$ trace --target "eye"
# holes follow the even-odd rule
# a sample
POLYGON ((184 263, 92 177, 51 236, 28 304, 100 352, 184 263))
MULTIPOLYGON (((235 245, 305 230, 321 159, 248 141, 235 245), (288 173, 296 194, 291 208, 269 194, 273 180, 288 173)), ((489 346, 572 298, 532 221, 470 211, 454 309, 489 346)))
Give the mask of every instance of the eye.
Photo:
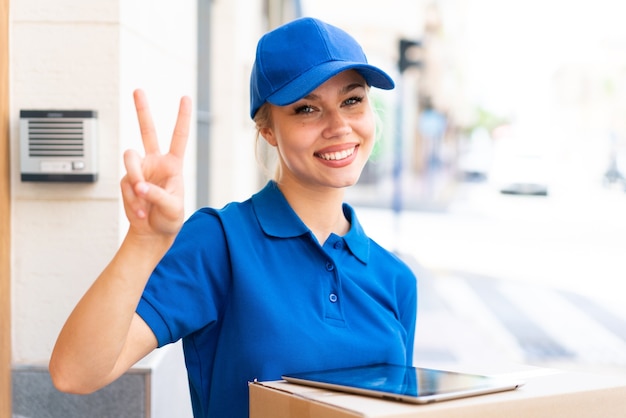
POLYGON ((349 106, 355 105, 360 103, 363 101, 363 97, 361 96, 353 96, 355 97, 350 97, 350 98, 344 101, 344 105, 349 106))
POLYGON ((305 105, 297 106, 295 109, 295 114, 309 114, 313 112, 315 110, 313 106, 306 104, 305 105))

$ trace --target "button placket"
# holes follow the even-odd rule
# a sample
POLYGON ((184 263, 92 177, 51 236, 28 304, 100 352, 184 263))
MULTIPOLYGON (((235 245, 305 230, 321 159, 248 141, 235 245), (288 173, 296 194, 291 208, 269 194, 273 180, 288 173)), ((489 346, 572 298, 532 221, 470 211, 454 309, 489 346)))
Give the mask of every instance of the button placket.
MULTIPOLYGON (((333 304, 337 302, 338 298, 337 293, 335 289, 334 290, 335 286, 333 285, 329 294, 329 301, 333 304)), ((330 272, 334 272, 335 268, 334 263, 330 260, 326 262, 326 270, 330 272)), ((332 281, 336 281, 336 276, 338 275, 334 274, 334 280, 332 281)))
MULTIPOLYGON (((326 289, 326 319, 337 325, 343 326, 344 322, 340 300, 339 296, 340 294, 340 287, 338 271, 333 259, 330 258, 326 260, 325 269, 328 274, 328 286, 326 289)), ((336 243, 332 245, 334 249, 336 243)))

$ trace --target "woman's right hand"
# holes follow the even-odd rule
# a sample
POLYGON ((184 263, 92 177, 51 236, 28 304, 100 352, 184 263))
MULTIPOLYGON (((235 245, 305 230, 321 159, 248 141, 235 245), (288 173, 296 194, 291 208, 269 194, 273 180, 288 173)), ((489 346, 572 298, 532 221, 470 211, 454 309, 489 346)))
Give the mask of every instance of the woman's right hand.
POLYGON ((161 155, 152 119, 144 93, 138 89, 134 94, 135 103, 145 153, 143 157, 133 151, 127 151, 124 156, 127 173, 121 181, 121 186, 126 214, 130 222, 129 232, 111 261, 81 299, 69 317, 60 333, 51 357, 49 370, 54 384, 60 390, 71 393, 90 393, 110 383, 157 346, 157 340, 151 329, 135 311, 145 285, 156 265, 172 243, 183 222, 183 157, 188 136, 191 111, 191 100, 187 97, 182 97, 169 152, 161 155))
POLYGON ((137 90, 133 93, 145 154, 142 158, 135 150, 127 150, 124 154, 124 161, 127 173, 121 180, 121 188, 126 215, 130 223, 130 231, 143 236, 152 236, 159 235, 171 239, 177 234, 183 223, 184 213, 183 158, 188 137, 191 114, 191 101, 188 96, 181 99, 177 118, 168 153, 163 155, 160 151, 157 136, 145 94, 142 90, 137 90))

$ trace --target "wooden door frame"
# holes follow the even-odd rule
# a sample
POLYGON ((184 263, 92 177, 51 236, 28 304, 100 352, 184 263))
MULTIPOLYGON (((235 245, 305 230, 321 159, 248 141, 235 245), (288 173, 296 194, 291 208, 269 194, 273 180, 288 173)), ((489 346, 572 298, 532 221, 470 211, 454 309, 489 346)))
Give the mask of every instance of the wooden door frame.
POLYGON ((11 243, 10 161, 9 108, 9 0, 0 0, 0 417, 12 417, 11 396, 11 303, 10 249, 11 243))

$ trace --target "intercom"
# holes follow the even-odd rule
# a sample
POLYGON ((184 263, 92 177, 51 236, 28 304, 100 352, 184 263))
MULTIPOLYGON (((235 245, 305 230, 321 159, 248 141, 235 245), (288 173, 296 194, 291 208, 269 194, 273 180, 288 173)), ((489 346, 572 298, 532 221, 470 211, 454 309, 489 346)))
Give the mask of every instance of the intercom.
POLYGON ((20 110, 20 138, 21 180, 32 182, 95 182, 98 178, 97 155, 97 112, 93 110, 20 110))

